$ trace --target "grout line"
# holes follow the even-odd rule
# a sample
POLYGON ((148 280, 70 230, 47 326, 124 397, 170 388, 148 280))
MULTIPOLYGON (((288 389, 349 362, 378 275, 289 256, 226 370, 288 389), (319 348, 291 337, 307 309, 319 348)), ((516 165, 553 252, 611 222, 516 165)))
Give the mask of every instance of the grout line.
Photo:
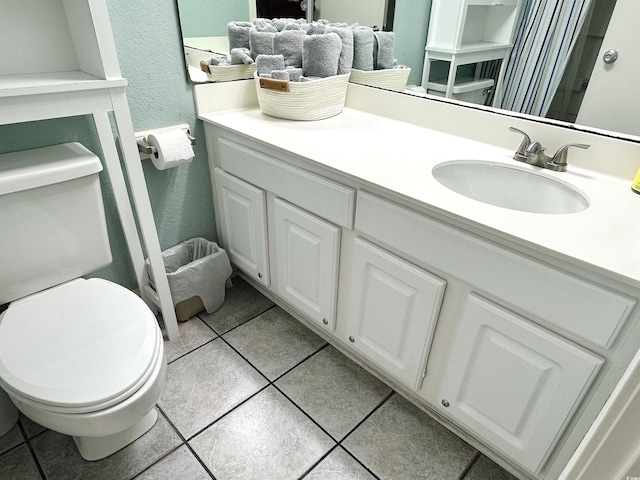
MULTIPOLYGON (((208 475, 214 480, 216 480, 216 478, 203 461, 191 446, 179 430, 169 418, 167 414, 163 411, 161 407, 156 406, 160 413, 165 419, 170 426, 182 441, 182 444, 178 446, 169 453, 164 458, 178 449, 182 446, 185 446, 192 454, 205 470, 208 475)), ((159 462, 155 462, 154 465, 157 463, 159 462)))
POLYGON ((312 465, 299 477, 298 476, 298 480, 302 480, 303 479, 308 475, 323 461, 333 452, 338 448, 339 448, 339 444, 336 444, 318 460, 312 465))
MULTIPOLYGON (((31 439, 29 439, 23 426, 19 420, 17 424, 25 440, 26 445, 30 452, 36 466, 36 467, 40 474, 42 479, 46 479, 47 477, 41 464, 36 454, 35 450, 31 444, 31 439)), ((35 438, 45 432, 41 432, 38 434, 31 438, 35 438)))
POLYGON ((462 472, 458 478, 458 480, 463 480, 477 462, 478 462, 482 455, 478 450, 476 454, 473 458, 462 472))

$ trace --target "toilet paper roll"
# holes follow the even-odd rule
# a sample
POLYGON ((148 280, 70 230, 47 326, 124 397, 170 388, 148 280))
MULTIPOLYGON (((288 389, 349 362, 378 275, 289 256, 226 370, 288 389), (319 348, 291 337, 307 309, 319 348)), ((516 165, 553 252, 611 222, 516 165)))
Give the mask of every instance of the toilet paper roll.
POLYGON ((152 162, 157 169, 163 170, 190 163, 195 155, 190 140, 182 129, 170 130, 147 135, 147 143, 151 146, 156 148, 156 153, 151 155, 152 162))

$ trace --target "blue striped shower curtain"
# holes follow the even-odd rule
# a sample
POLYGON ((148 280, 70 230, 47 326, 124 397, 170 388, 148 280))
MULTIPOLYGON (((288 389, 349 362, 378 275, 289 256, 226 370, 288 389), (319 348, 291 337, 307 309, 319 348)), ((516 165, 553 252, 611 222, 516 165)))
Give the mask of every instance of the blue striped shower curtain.
POLYGON ((567 65, 571 53, 593 0, 525 0, 522 11, 522 19, 516 32, 514 46, 505 71, 503 94, 500 107, 508 110, 540 116, 545 116, 549 108, 567 65))

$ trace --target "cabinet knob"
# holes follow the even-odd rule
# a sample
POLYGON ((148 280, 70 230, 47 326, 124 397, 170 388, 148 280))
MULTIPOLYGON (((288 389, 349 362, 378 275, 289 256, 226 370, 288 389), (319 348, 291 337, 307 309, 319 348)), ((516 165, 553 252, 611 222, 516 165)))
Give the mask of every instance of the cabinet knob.
POLYGON ((258 278, 262 279, 263 276, 261 272, 258 272, 257 277, 258 275, 258 278))
POLYGON ((450 404, 448 400, 444 399, 441 402, 444 407, 447 408, 451 405, 450 404))
POLYGON ((353 336, 349 336, 349 338, 348 338, 351 343, 354 343, 355 342, 355 338, 353 336))
POLYGON ((329 322, 327 322, 329 321, 325 318, 324 317, 322 321, 324 325, 328 325, 329 322))

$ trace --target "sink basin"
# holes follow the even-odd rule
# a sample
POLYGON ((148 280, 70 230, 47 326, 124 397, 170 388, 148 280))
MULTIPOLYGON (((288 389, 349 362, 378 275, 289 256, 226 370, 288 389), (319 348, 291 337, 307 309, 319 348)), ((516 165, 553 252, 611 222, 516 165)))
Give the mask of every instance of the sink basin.
POLYGON ((531 171, 507 165, 485 161, 462 160, 441 163, 435 166, 432 171, 434 178, 443 185, 457 193, 481 202, 509 209, 527 212, 551 214, 566 214, 579 212, 589 207, 589 199, 572 187, 564 183, 531 171))

